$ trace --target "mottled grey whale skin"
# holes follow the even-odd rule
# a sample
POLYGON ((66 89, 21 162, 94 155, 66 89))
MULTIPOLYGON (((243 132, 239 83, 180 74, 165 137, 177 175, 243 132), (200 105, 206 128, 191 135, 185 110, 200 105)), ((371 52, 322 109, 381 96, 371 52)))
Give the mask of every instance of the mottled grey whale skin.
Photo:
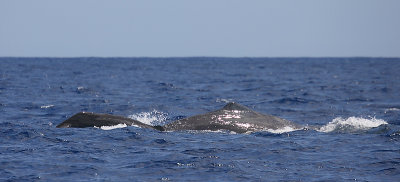
POLYGON ((200 130, 211 130, 209 131, 226 130, 238 133, 243 133, 257 131, 277 130, 285 127, 289 127, 295 129, 301 129, 302 127, 292 122, 275 116, 263 114, 253 111, 250 109, 237 103, 231 102, 226 105, 221 109, 203 114, 193 116, 175 121, 163 126, 151 126, 132 119, 123 117, 106 114, 88 113, 79 113, 66 120, 57 126, 57 128, 76 128, 110 126, 121 124, 125 124, 129 126, 134 125, 144 128, 150 128, 162 131, 200 130))
POLYGON ((292 122, 275 116, 263 114, 254 111, 244 106, 237 103, 231 102, 226 105, 221 109, 203 114, 197 115, 172 122, 162 127, 167 131, 190 130, 209 130, 213 131, 220 130, 227 130, 232 131, 238 133, 243 133, 257 131, 276 130, 281 129, 285 127, 290 127, 294 129, 298 129, 302 128, 302 127, 292 122))

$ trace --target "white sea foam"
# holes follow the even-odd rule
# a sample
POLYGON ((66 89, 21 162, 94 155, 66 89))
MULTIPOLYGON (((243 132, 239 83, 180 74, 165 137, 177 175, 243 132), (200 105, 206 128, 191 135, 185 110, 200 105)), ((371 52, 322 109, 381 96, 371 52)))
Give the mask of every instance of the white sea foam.
POLYGON ((39 108, 45 109, 50 108, 55 106, 53 105, 44 105, 39 108))
POLYGON ((95 125, 95 128, 99 128, 103 130, 112 130, 113 129, 124 128, 128 126, 125 124, 117 124, 119 125, 110 126, 106 126, 96 127, 95 125))
POLYGON ((398 108, 387 108, 389 109, 385 109, 384 113, 386 114, 387 112, 394 111, 400 111, 400 109, 398 108))
POLYGON ((146 124, 154 126, 155 125, 163 125, 167 118, 167 114, 156 110, 154 110, 150 112, 143 112, 135 114, 129 115, 128 118, 134 119, 146 124))
POLYGON ((387 122, 381 119, 377 119, 373 117, 371 118, 354 117, 350 117, 346 119, 339 117, 332 120, 332 121, 318 129, 317 131, 322 132, 331 132, 337 130, 342 130, 346 129, 351 130, 367 130, 384 124, 388 124, 387 122))
POLYGON ((291 132, 298 130, 300 129, 296 129, 289 126, 284 126, 286 127, 276 129, 276 130, 271 129, 267 129, 266 131, 272 133, 279 134, 291 132))

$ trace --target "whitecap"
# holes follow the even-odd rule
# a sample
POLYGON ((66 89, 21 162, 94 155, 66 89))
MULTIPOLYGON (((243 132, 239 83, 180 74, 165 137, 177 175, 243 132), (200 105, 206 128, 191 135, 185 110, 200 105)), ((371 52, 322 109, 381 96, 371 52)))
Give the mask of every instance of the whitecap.
POLYGON ((400 109, 398 108, 387 108, 389 109, 385 109, 384 113, 386 114, 387 112, 394 111, 400 111, 400 109))
POLYGON ((332 121, 318 129, 317 130, 317 131, 322 132, 330 132, 338 130, 366 130, 377 127, 384 124, 388 124, 387 122, 381 119, 378 119, 374 117, 369 118, 355 117, 353 116, 346 119, 339 117, 332 120, 332 121))
POLYGON ((44 105, 39 108, 45 109, 50 108, 55 106, 53 105, 44 105))

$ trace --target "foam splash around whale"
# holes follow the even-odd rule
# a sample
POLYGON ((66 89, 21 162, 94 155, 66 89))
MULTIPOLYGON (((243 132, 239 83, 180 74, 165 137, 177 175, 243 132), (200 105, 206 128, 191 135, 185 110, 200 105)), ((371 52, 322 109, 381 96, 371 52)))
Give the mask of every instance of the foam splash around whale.
POLYGON ((167 121, 168 114, 154 109, 153 111, 149 112, 142 112, 134 114, 128 116, 128 118, 133 119, 152 126, 161 125, 165 124, 166 119, 167 121))
MULTIPOLYGON (((339 117, 335 118, 330 122, 314 130, 325 133, 336 132, 348 133, 360 131, 364 131, 384 125, 388 123, 384 120, 373 117, 366 118, 362 117, 350 116, 352 117, 345 118, 339 117)), ((159 125, 163 125, 167 122, 168 114, 154 109, 153 111, 147 112, 142 112, 134 114, 128 116, 128 118, 134 119, 146 124, 154 126, 159 125)), ((266 129, 262 131, 277 134, 287 133, 297 131, 302 129, 295 128, 288 126, 284 126, 286 127, 275 129, 266 129)), ((128 127, 125 123, 112 126, 104 126, 94 127, 104 130, 108 130, 117 129, 121 128, 128 127)), ((239 111, 233 111, 219 117, 236 118, 239 111)), ((249 128, 253 127, 253 125, 246 123, 230 123, 242 128, 249 128)), ((132 126, 138 127, 140 126, 133 125, 132 126)))
POLYGON ((292 127, 288 126, 284 126, 286 127, 275 129, 277 130, 269 129, 265 130, 270 133, 278 134, 287 133, 300 130, 302 129, 296 129, 292 127))
POLYGON ((94 126, 94 128, 98 128, 104 130, 111 130, 115 129, 124 128, 128 126, 125 124, 117 124, 119 125, 107 126, 99 126, 101 127, 94 126))
POLYGON ((353 117, 345 118, 337 117, 327 124, 316 130, 318 131, 327 133, 336 131, 339 132, 346 132, 363 131, 371 129, 379 126, 382 125, 388 124, 387 122, 381 119, 378 119, 374 117, 369 118, 357 117, 351 116, 353 117))

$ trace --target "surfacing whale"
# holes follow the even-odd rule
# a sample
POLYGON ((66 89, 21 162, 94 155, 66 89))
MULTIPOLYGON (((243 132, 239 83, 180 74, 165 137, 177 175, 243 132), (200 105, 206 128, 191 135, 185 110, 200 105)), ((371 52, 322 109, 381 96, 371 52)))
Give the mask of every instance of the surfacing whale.
POLYGON ((275 116, 259 113, 237 103, 232 102, 227 104, 221 109, 206 113, 174 121, 163 126, 153 126, 142 123, 136 120, 120 116, 116 116, 107 114, 102 114, 82 112, 74 115, 57 126, 57 128, 78 128, 91 127, 112 126, 120 124, 125 124, 129 126, 135 125, 144 128, 150 128, 162 131, 200 130, 207 130, 211 131, 226 130, 238 133, 242 133, 258 131, 266 131, 277 130, 289 127, 294 130, 303 128, 301 126, 292 122, 275 116))
POLYGON ((142 128, 155 128, 152 126, 148 125, 136 120, 120 116, 118 116, 107 114, 103 114, 87 112, 81 112, 74 115, 60 124, 55 127, 60 128, 80 128, 93 127, 110 126, 114 126, 120 124, 126 124, 127 126, 131 126, 136 125, 142 128))
POLYGON ((254 131, 268 131, 282 129, 286 127, 289 127, 293 129, 298 129, 303 128, 298 125, 292 122, 275 116, 263 114, 254 111, 242 105, 232 102, 226 105, 221 109, 203 114, 197 115, 191 117, 178 120, 163 126, 166 131, 189 130, 209 130, 213 131, 220 130, 224 130, 233 131, 237 133, 242 133, 254 131))

